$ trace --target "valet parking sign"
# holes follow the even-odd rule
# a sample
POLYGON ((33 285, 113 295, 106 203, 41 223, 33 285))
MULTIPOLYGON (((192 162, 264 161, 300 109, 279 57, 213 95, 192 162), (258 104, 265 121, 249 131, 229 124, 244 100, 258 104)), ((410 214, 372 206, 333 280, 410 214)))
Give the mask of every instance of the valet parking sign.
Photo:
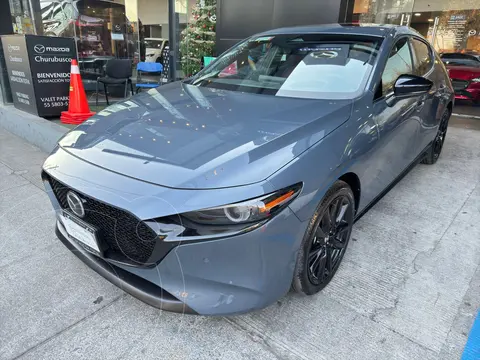
POLYGON ((45 117, 59 116, 61 112, 68 110, 70 73, 71 59, 76 57, 76 50, 73 38, 50 37, 30 35, 10 35, 2 37, 6 63, 15 107, 33 114, 45 117))

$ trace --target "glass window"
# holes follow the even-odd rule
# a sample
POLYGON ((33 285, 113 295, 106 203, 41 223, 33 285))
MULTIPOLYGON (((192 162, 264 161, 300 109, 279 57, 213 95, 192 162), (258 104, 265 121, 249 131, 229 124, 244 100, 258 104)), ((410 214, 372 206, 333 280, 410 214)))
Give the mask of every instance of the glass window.
POLYGON ((460 58, 464 58, 467 56, 463 54, 451 53, 445 53, 440 55, 442 59, 451 59, 460 58))
POLYGON ((412 58, 410 49, 407 38, 402 38, 395 44, 390 54, 384 71, 382 75, 382 91, 384 95, 393 90, 394 84, 400 75, 407 74, 413 74, 412 58))
POLYGON ((160 39, 152 39, 146 38, 145 41, 145 45, 148 50, 148 48, 161 49, 159 50, 163 49, 163 46, 164 40, 160 39))
POLYGON ((359 23, 393 24, 400 25, 409 25, 412 20, 413 15, 412 13, 415 3, 420 1, 418 0, 353 0, 353 14, 351 15, 351 21, 349 17, 347 17, 346 22, 359 23))
POLYGON ((458 66, 465 66, 480 67, 480 59, 476 57, 478 56, 473 55, 457 53, 445 53, 447 54, 442 54, 441 57, 442 61, 447 65, 458 66))
POLYGON ((480 61, 475 60, 471 59, 466 59, 460 58, 462 59, 458 59, 444 60, 443 61, 446 65, 455 66, 463 66, 476 67, 480 67, 480 61))
POLYGON ((265 36, 258 38, 251 38, 243 42, 224 54, 217 60, 188 82, 193 85, 237 91, 288 97, 309 98, 338 99, 352 98, 364 91, 365 84, 376 60, 380 43, 379 39, 352 36, 304 35, 289 35, 265 36))
POLYGON ((43 34, 47 36, 53 36, 74 37, 74 20, 79 16, 76 7, 71 3, 63 3, 60 1, 42 1, 40 2, 43 27, 43 34))
POLYGON ((413 50, 415 54, 415 65, 414 74, 420 76, 424 76, 431 68, 433 63, 432 60, 430 48, 422 41, 416 39, 412 39, 413 50))

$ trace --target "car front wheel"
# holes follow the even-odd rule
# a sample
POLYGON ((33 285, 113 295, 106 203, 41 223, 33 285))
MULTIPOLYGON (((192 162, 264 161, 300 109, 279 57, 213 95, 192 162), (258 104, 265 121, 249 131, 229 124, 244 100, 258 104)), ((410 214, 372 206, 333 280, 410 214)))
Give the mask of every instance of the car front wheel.
POLYGON ((301 245, 297 258, 292 287, 296 292, 312 295, 323 289, 330 281, 338 269, 345 253, 351 234, 354 219, 355 203, 353 192, 347 183, 337 180, 327 193, 317 208, 310 222, 301 245))

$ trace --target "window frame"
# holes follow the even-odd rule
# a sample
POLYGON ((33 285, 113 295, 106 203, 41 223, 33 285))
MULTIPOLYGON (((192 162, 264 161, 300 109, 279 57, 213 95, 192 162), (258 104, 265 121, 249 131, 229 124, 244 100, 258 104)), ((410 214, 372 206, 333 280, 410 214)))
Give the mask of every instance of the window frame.
POLYGON ((423 77, 427 76, 433 71, 435 62, 435 59, 432 47, 431 48, 430 44, 423 39, 417 36, 410 36, 409 43, 410 43, 411 51, 413 59, 414 72, 415 72, 417 63, 417 58, 416 60, 417 55, 415 51, 415 48, 412 41, 416 40, 426 45, 429 53, 430 61, 430 68, 424 74, 420 75, 415 75, 423 77))
POLYGON ((412 65, 412 73, 414 70, 414 62, 413 53, 410 42, 411 35, 403 34, 394 39, 394 40, 388 51, 387 59, 380 74, 380 80, 376 87, 374 93, 374 97, 380 88, 382 96, 374 98, 373 103, 376 103, 378 101, 384 100, 391 95, 395 92, 392 90, 384 94, 383 91, 383 75, 387 66, 392 51, 399 41, 406 39, 410 54, 410 58, 412 65))

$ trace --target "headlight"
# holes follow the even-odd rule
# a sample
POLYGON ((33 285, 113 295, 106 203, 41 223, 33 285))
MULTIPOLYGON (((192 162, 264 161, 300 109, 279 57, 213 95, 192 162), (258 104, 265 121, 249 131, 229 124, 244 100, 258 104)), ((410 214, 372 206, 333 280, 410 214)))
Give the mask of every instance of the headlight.
POLYGON ((480 77, 478 78, 476 78, 472 79, 472 82, 476 82, 476 83, 480 82, 480 77))
POLYGON ((300 192, 302 185, 297 184, 288 188, 280 190, 268 195, 238 203, 181 214, 181 216, 195 223, 210 225, 229 225, 246 224, 260 222, 270 218, 283 209, 292 201, 297 197, 300 192))

